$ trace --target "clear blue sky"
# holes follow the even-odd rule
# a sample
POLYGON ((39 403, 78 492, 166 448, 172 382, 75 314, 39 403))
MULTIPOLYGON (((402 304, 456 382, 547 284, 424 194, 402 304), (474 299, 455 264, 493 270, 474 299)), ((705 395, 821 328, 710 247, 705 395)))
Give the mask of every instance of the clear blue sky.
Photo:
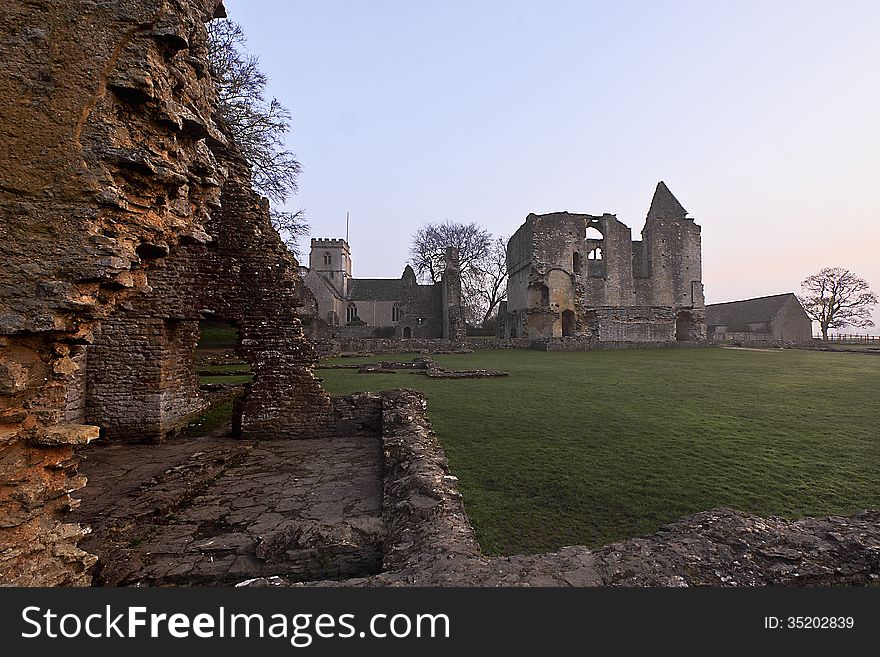
POLYGON ((426 220, 478 221, 495 234, 510 236, 529 212, 571 211, 616 213, 638 238, 655 184, 662 179, 702 227, 704 280, 709 303, 796 290, 804 277, 824 266, 847 266, 880 290, 880 1, 619 2, 487 0, 429 2, 417 0, 225 0, 231 18, 242 24, 271 81, 269 91, 291 109, 295 121, 287 143, 303 163, 299 196, 289 205, 306 209, 314 238, 344 236, 346 211, 351 211, 351 243, 356 277, 398 276, 407 261, 410 235, 426 220))

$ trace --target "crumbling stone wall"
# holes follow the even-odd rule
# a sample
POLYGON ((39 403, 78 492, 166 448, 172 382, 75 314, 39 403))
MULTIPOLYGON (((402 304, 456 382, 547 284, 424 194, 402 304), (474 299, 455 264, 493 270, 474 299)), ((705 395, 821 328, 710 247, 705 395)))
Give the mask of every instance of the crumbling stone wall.
POLYGON ((464 318, 462 298, 460 263, 458 250, 454 248, 448 248, 445 253, 445 266, 440 285, 442 290, 442 296, 443 338, 455 342, 461 342, 466 337, 466 322, 464 318))
POLYGON ((395 329, 396 336, 417 339, 428 339, 444 337, 444 329, 446 325, 443 308, 443 284, 425 285, 418 284, 415 274, 411 267, 407 266, 404 271, 402 278, 401 318, 395 329))
POLYGON ((499 310, 498 337, 542 339, 566 337, 604 341, 654 342, 669 340, 700 341, 705 339, 704 304, 701 277, 700 230, 661 181, 657 187, 640 241, 633 243, 630 229, 610 214, 597 216, 564 212, 541 215, 530 214, 508 243, 508 302, 499 310))
POLYGON ((217 132, 210 122, 212 87, 204 67, 205 21, 224 10, 218 0, 121 1, 101 4, 74 0, 62 3, 36 0, 28 3, 5 3, 0 23, 0 138, 5 144, 0 156, 0 336, 0 581, 27 584, 86 584, 90 557, 75 547, 82 530, 63 522, 64 512, 73 505, 68 493, 84 485, 71 457, 73 445, 96 439, 99 427, 86 424, 83 365, 89 362, 84 348, 94 340, 101 321, 148 288, 145 255, 198 233, 210 209, 217 205, 222 178, 203 139, 217 132))
POLYGON ((61 3, 37 0, 6 7, 0 20, 0 136, 8 146, 0 152, 0 260, 0 448, 0 582, 22 584, 87 584, 93 558, 75 546, 83 531, 63 519, 76 502, 68 495, 86 483, 77 473, 73 447, 96 439, 102 429, 107 439, 156 439, 178 428, 203 408, 190 358, 198 337, 197 319, 208 316, 235 321, 241 334, 239 351, 251 364, 255 377, 239 407, 241 433, 248 436, 326 435, 335 420, 365 431, 375 410, 343 408, 322 392, 310 369, 318 356, 301 329, 299 268, 270 225, 267 202, 251 190, 249 169, 213 118, 213 84, 206 69, 206 20, 225 14, 221 0, 124 0, 101 4, 80 0, 61 3))
POLYGON ((101 322, 99 335, 87 349, 89 364, 85 369, 87 399, 84 422, 102 427, 106 439, 135 442, 160 440, 206 410, 207 402, 199 393, 198 377, 192 367, 194 350, 199 334, 198 322, 150 316, 121 308, 109 318, 101 322))

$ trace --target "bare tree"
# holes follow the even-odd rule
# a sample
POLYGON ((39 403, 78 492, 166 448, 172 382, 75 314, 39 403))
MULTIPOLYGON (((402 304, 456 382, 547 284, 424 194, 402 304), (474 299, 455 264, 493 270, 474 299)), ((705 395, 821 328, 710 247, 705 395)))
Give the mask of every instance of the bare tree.
POLYGON ((469 324, 480 324, 489 319, 499 304, 506 296, 507 273, 506 268, 506 247, 504 239, 492 237, 490 233, 474 222, 467 224, 446 221, 442 223, 428 223, 417 231, 412 240, 411 251, 411 263, 423 280, 435 283, 441 279, 445 266, 445 250, 450 247, 458 249, 462 284, 463 302, 466 318, 469 324))
POLYGON ((462 285, 466 290, 466 295, 478 300, 479 323, 483 325, 491 318, 501 301, 506 300, 507 290, 507 265, 506 248, 507 238, 500 237, 493 240, 485 256, 474 263, 471 271, 463 277, 462 285))
POLYGON ((288 249, 297 259, 301 258, 303 254, 300 248, 299 240, 307 236, 309 232, 309 226, 305 220, 305 213, 304 209, 300 209, 295 212, 281 211, 270 210, 270 214, 273 227, 277 230, 288 249))
POLYGON ((838 329, 846 326, 867 327, 874 326, 871 316, 872 307, 878 303, 877 295, 870 291, 868 283, 845 268, 823 268, 820 272, 807 277, 801 284, 803 293, 799 298, 808 315, 820 325, 823 340, 828 340, 828 329, 838 329))
POLYGON ((479 260, 485 258, 490 249, 492 241, 491 234, 474 222, 465 224, 448 221, 441 223, 428 223, 418 230, 412 238, 411 251, 411 262, 418 275, 432 283, 436 283, 440 280, 444 270, 446 248, 458 248, 460 267, 463 275, 479 260))
MULTIPOLYGON (((254 188, 274 203, 282 204, 297 191, 297 179, 302 167, 294 154, 285 148, 284 137, 290 130, 291 113, 276 99, 267 100, 265 94, 268 78, 260 68, 258 58, 245 52, 246 38, 240 25, 230 20, 216 20, 208 23, 208 60, 211 74, 217 90, 217 113, 221 121, 226 125, 243 156, 251 166, 254 188)), ((272 209, 272 222, 289 248, 299 257, 298 239, 306 235, 309 229, 302 210, 295 212, 276 211, 272 209)))

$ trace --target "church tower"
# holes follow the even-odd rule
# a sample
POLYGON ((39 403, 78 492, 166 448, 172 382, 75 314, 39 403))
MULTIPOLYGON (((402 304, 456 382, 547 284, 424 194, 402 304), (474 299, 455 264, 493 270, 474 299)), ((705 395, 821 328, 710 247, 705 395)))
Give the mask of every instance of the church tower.
POLYGON ((342 239, 311 239, 309 266, 310 270, 321 273, 343 299, 347 297, 349 282, 352 272, 350 251, 348 243, 342 239))

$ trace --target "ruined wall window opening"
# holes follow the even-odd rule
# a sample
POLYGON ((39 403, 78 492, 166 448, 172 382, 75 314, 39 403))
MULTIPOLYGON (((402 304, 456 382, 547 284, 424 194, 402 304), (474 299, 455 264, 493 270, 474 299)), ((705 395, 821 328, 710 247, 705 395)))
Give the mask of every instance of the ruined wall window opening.
POLYGON ((582 267, 582 255, 578 252, 574 252, 573 257, 573 273, 577 274, 581 273, 582 267))
POLYGON ((550 306, 550 291, 547 286, 542 284, 541 286, 540 284, 541 304, 543 306, 550 306))
POLYGON ((603 260, 603 251, 601 247, 595 247, 588 252, 587 259, 590 260, 599 261, 603 260))
POLYGON ((574 335, 575 317, 575 313, 570 309, 563 312, 561 317, 562 321, 562 337, 568 337, 574 335))
POLYGON ((332 263, 332 257, 330 253, 326 251, 323 255, 323 264, 326 266, 330 266, 332 263))
POLYGON ((588 226, 586 232, 585 239, 589 240, 600 241, 604 240, 604 235, 599 229, 594 226, 588 226))
POLYGON ((403 329, 403 337, 406 338, 411 338, 412 336, 412 329, 408 326, 403 329))
POLYGON ((690 312, 681 312, 676 316, 675 333, 675 338, 677 342, 694 341, 698 338, 698 328, 695 320, 693 316, 690 312))
POLYGON ((347 308, 346 313, 346 322, 349 323, 355 322, 359 319, 357 307, 355 303, 350 303, 347 308))
POLYGON ((400 321, 402 315, 400 302, 395 302, 392 308, 392 322, 396 322, 400 321))

